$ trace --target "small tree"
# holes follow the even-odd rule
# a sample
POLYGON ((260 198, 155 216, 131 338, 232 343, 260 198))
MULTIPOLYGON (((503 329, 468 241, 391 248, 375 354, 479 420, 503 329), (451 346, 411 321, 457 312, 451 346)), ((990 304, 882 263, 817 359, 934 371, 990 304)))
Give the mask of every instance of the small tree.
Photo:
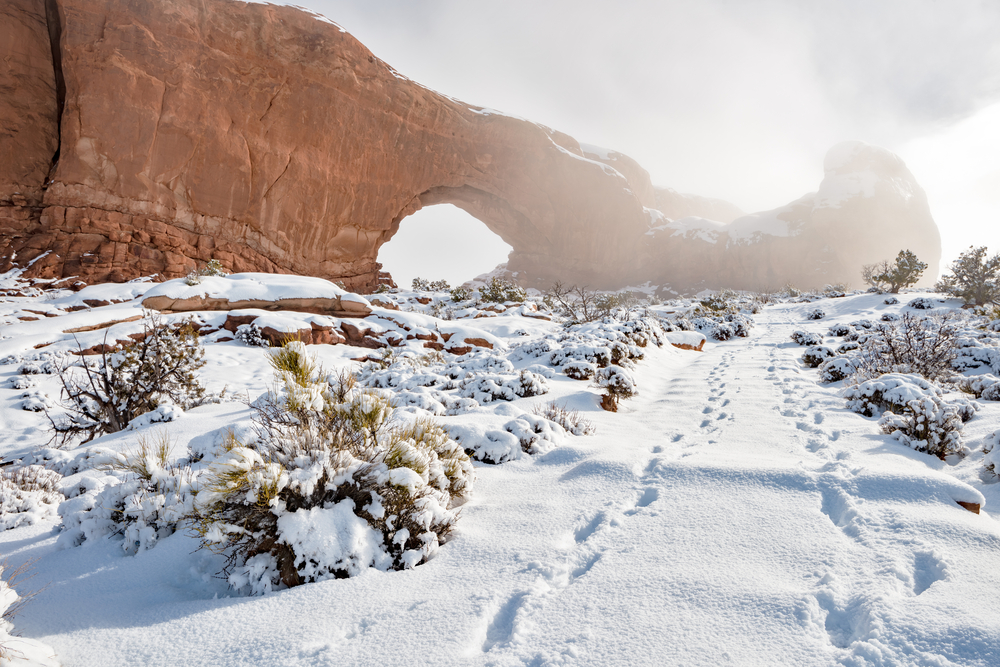
POLYGON ((137 342, 113 347, 104 344, 96 363, 83 358, 79 362, 58 369, 68 418, 55 420, 50 417, 54 428, 64 440, 81 435, 88 441, 101 434, 118 432, 128 426, 131 420, 156 408, 163 403, 172 403, 186 409, 204 397, 204 390, 195 372, 205 364, 197 329, 190 321, 170 326, 154 316, 144 322, 144 331, 137 342))
POLYGON ((901 288, 916 284, 927 267, 927 263, 920 261, 911 250, 901 250, 892 264, 886 261, 862 267, 862 277, 866 283, 880 291, 889 291, 897 294, 901 288))
POLYGON ((977 305, 983 305, 1000 300, 1000 253, 986 260, 987 247, 971 247, 950 266, 951 274, 945 276, 934 286, 937 291, 961 298, 964 302, 977 305))

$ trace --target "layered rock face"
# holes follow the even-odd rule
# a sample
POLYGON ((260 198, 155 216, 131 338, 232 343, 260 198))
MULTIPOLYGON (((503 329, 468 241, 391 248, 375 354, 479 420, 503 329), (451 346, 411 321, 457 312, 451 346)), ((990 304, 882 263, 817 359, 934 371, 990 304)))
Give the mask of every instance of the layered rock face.
POLYGON ((61 150, 40 203, 45 209, 8 212, 7 217, 33 219, 30 225, 6 226, 1 256, 26 261, 51 251, 30 269, 35 276, 81 276, 89 281, 126 279, 157 272, 162 278, 183 275, 197 263, 214 257, 231 269, 296 272, 342 280, 355 289, 375 286, 377 250, 396 230, 401 219, 425 205, 448 202, 470 211, 515 248, 510 267, 574 279, 610 258, 606 282, 623 281, 647 222, 645 213, 622 175, 584 157, 576 140, 538 125, 451 100, 399 75, 338 26, 295 8, 212 0, 58 0, 59 57, 66 90, 61 122, 56 124, 53 72, 43 0, 15 0, 20 22, 4 22, 4 47, 18 55, 11 105, 5 96, 2 120, 31 108, 11 137, 1 136, 3 154, 18 156, 16 174, 1 172, 4 202, 27 181, 35 205, 54 153, 53 136, 61 133, 61 150), (33 86, 20 85, 44 69, 33 86))
MULTIPOLYGON (((816 200, 774 214, 789 224, 787 236, 729 234, 723 245, 702 240, 709 232, 664 226, 692 215, 727 221, 740 213, 729 204, 654 188, 645 169, 623 154, 579 144, 574 138, 534 123, 456 101, 402 77, 334 23, 295 8, 217 0, 6 0, 0 13, 0 130, 0 270, 31 264, 26 276, 120 281, 144 275, 174 278, 213 258, 231 270, 301 273, 342 281, 353 291, 372 290, 378 279, 377 250, 398 230, 400 221, 422 207, 449 202, 471 213, 514 248, 507 267, 525 284, 546 287, 555 279, 597 288, 664 280, 678 285, 744 286, 761 281, 821 284, 855 272, 871 253, 886 260, 931 223, 919 187, 902 176, 911 201, 877 181, 875 201, 834 208, 816 200), (887 247, 861 252, 837 240, 853 223, 867 230, 874 224, 887 247)), ((871 169, 899 171, 888 157, 871 169)), ((844 163, 832 170, 864 171, 868 166, 844 163)))

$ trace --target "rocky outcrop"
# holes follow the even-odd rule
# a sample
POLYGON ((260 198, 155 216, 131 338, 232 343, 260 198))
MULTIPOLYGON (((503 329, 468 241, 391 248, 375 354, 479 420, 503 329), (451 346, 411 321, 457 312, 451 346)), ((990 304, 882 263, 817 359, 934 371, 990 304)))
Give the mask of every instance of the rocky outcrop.
POLYGON ((889 151, 859 142, 845 142, 830 149, 824 162, 825 174, 818 191, 775 210, 740 217, 728 224, 698 217, 659 221, 650 233, 644 257, 650 281, 686 287, 726 287, 751 290, 776 289, 788 283, 805 289, 838 282, 853 286, 861 285, 860 266, 894 258, 901 249, 909 249, 929 264, 924 281, 932 281, 938 272, 941 250, 939 233, 929 211, 926 196, 901 159, 889 151))
POLYGON ((831 204, 818 194, 770 214, 788 234, 771 234, 772 225, 738 219, 727 232, 691 223, 691 215, 724 221, 739 213, 725 203, 654 188, 643 167, 621 153, 579 144, 574 138, 541 125, 445 97, 403 77, 334 23, 297 8, 221 0, 7 0, 0 10, 0 92, 0 271, 30 264, 25 277, 120 281, 154 273, 159 279, 183 276, 198 264, 217 258, 228 270, 299 273, 342 281, 353 291, 371 291, 379 280, 378 249, 396 232, 402 219, 425 206, 450 203, 470 212, 514 248, 507 266, 523 284, 546 287, 555 279, 601 288, 652 281, 691 285, 755 287, 792 281, 803 286, 856 278, 861 262, 890 258, 903 246, 934 263, 938 258, 914 248, 932 226, 922 192, 895 157, 871 157, 872 166, 845 164, 827 172, 833 183, 871 168, 877 175, 873 197, 831 204), (867 231, 865 247, 846 242, 855 228, 867 231))
MULTIPOLYGON (((373 288, 378 275, 377 252, 406 216, 426 205, 451 202, 481 219, 515 249, 509 266, 540 277, 559 274, 573 279, 608 261, 607 281, 623 281, 647 222, 643 208, 622 174, 597 161, 588 160, 574 139, 539 125, 447 98, 401 76, 337 25, 296 8, 220 0, 57 0, 61 38, 58 47, 66 88, 59 157, 41 201, 42 210, 24 209, 7 215, 31 218, 31 223, 7 229, 0 257, 25 261, 50 253, 33 265, 30 274, 49 277, 79 275, 90 281, 126 279, 148 274, 174 278, 213 257, 233 271, 295 272, 342 280, 351 289, 373 288)), ((48 74, 48 91, 13 84, 15 105, 2 111, 6 118, 22 107, 36 109, 37 123, 2 142, 3 154, 17 154, 16 147, 30 144, 29 159, 14 176, 30 179, 37 196, 53 155, 55 94, 43 0, 18 0, 28 14, 21 24, 5 27, 28 54, 15 66, 17 80, 31 78, 39 68, 48 74)), ((9 200, 13 189, 5 184, 2 196, 9 200)))

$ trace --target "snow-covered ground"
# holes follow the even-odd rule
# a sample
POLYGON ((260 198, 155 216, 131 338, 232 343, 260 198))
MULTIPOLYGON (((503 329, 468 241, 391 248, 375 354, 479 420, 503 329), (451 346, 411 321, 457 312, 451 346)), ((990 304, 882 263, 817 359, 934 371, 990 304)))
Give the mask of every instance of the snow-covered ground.
MULTIPOLYGON (((51 646, 62 665, 102 665, 976 665, 1000 665, 1000 527, 990 512, 1000 505, 1000 485, 983 481, 981 445, 1000 425, 1000 403, 985 401, 962 433, 970 454, 944 462, 906 447, 845 406, 842 383, 824 384, 800 360, 804 349, 789 339, 795 329, 816 332, 830 344, 829 325, 902 312, 907 304, 885 305, 884 296, 863 294, 809 303, 778 303, 757 314, 748 338, 706 342, 702 352, 650 345, 632 372, 640 393, 614 414, 600 409, 600 389, 556 372, 547 381, 549 392, 439 418, 444 423, 493 427, 552 399, 580 412, 597 428, 593 436, 562 436, 547 452, 494 465, 476 463, 476 485, 452 537, 429 562, 405 571, 367 570, 355 578, 320 581, 255 597, 239 595, 218 574, 224 563, 183 530, 132 556, 117 537, 93 539, 64 549, 57 514, 0 533, 0 551, 12 566, 31 560, 36 576, 26 588, 45 586, 14 620, 18 633, 51 646), (977 516, 956 501, 985 503, 977 516), (805 319, 819 305, 826 314, 822 321, 805 319)), ((24 456, 50 439, 45 413, 21 410, 25 390, 10 388, 23 356, 75 342, 61 332, 139 314, 137 300, 69 312, 84 295, 38 295, 1 302, 0 357, 15 355, 15 362, 0 366, 0 457, 24 456), (21 322, 25 308, 56 315, 21 322)), ((273 383, 266 350, 232 342, 208 342, 203 378, 208 389, 253 400, 273 383)), ((468 338, 477 330, 503 355, 519 343, 561 333, 562 326, 521 309, 474 319, 435 322, 468 338)), ((178 453, 218 436, 227 426, 250 423, 250 408, 239 401, 200 406, 153 430, 165 429, 178 453)), ((371 352, 343 345, 308 347, 330 369, 371 352)), ((433 331, 431 316, 375 310, 371 322, 383 316, 433 331)), ((135 444, 136 431, 125 431, 87 445, 123 450, 135 444)), ((133 285, 100 287, 102 300, 130 299, 142 290, 133 285)), ((56 376, 30 375, 35 390, 57 398, 56 376)), ((85 347, 101 341, 105 331, 78 333, 85 347)), ((539 360, 519 359, 513 364, 520 370, 539 360)), ((109 339, 140 323, 126 322, 109 339)))

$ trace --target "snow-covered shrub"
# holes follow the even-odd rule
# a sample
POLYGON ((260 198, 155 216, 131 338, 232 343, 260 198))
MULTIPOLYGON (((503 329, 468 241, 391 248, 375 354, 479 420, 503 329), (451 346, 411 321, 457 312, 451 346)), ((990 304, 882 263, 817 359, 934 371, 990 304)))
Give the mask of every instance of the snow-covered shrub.
POLYGON ((263 335, 259 327, 252 323, 247 324, 238 325, 234 338, 248 346, 257 347, 269 347, 270 343, 263 335))
POLYGON ((941 389, 932 384, 924 378, 917 375, 890 373, 848 388, 842 394, 847 400, 847 408, 869 417, 878 416, 885 411, 904 412, 908 402, 929 396, 940 397, 942 393, 941 389))
POLYGON ((901 415, 888 410, 882 415, 879 424, 884 433, 892 435, 902 443, 918 451, 929 453, 943 460, 946 456, 960 452, 962 448, 961 437, 962 421, 956 406, 944 402, 933 396, 930 395, 908 401, 901 415))
POLYGON ((897 321, 901 318, 898 314, 890 313, 884 313, 880 318, 882 322, 892 322, 897 321))
POLYGON ((471 289, 459 286, 450 290, 450 297, 453 302, 458 303, 471 299, 472 293, 471 289))
POLYGON ((504 425, 504 430, 518 438, 521 448, 525 453, 534 455, 546 453, 558 445, 565 435, 565 431, 561 425, 546 418, 528 414, 524 414, 504 425))
POLYGON ((573 360, 563 364, 562 368, 564 373, 571 378, 578 380, 588 380, 593 377, 597 369, 597 365, 584 361, 573 360))
POLYGON ((935 308, 940 304, 935 300, 924 297, 919 297, 910 301, 907 305, 907 307, 918 310, 930 310, 935 308))
POLYGON ((856 370, 851 359, 847 357, 839 356, 822 363, 819 368, 819 377, 821 382, 830 383, 841 381, 854 374, 856 370))
POLYGON ((811 320, 818 320, 822 319, 826 316, 825 311, 820 308, 815 308, 807 311, 806 314, 806 319, 811 320))
POLYGON ((828 347, 821 345, 815 345, 807 348, 802 357, 802 360, 805 365, 811 368, 819 367, 823 362, 834 357, 835 353, 828 347))
POLYGON ((898 322, 882 323, 875 326, 869 335, 862 340, 855 364, 860 378, 869 379, 889 373, 916 373, 928 379, 946 378, 952 374, 952 363, 956 357, 957 330, 955 317, 951 314, 920 317, 907 313, 898 322))
POLYGON ((994 376, 990 375, 979 375, 981 376, 963 377, 958 379, 955 384, 959 390, 973 395, 984 400, 996 401, 1000 401, 1000 380, 994 376))
POLYGON ((560 366, 572 360, 588 362, 602 368, 609 365, 612 360, 610 347, 602 345, 595 345, 577 344, 575 345, 567 345, 552 352, 549 357, 549 363, 554 366, 560 366))
POLYGON ((792 333, 790 337, 792 341, 801 346, 814 346, 821 345, 824 339, 818 334, 797 330, 792 333))
POLYGON ((493 276, 484 287, 480 288, 480 297, 483 301, 496 303, 519 302, 525 301, 527 297, 526 291, 514 282, 493 276))
POLYGON ((32 525, 45 518, 56 516, 57 506, 64 498, 58 486, 62 476, 40 465, 28 465, 21 467, 0 468, 0 531, 18 527, 20 525, 32 525))
POLYGON ((110 473, 115 483, 108 484, 95 493, 72 498, 59 506, 64 528, 57 541, 64 547, 78 546, 88 540, 111 535, 122 535, 122 550, 133 555, 153 547, 157 541, 175 532, 181 522, 192 513, 196 490, 195 477, 189 466, 170 463, 170 440, 162 430, 154 441, 140 435, 136 449, 123 452, 106 452, 102 467, 110 473))
POLYGON ((731 340, 736 334, 736 329, 729 323, 712 318, 700 317, 691 321, 694 328, 708 337, 721 341, 731 340))
POLYGON ((828 335, 836 337, 840 337, 845 336, 851 333, 853 329, 849 324, 841 323, 836 323, 829 328, 828 335))
POLYGON ((738 337, 749 337, 750 331, 754 325, 754 320, 750 317, 742 313, 729 313, 723 318, 733 329, 734 334, 738 337))
POLYGON ((38 389, 30 389, 21 395, 23 400, 20 406, 22 410, 36 412, 46 411, 56 406, 47 394, 38 389))
POLYGON ((899 302, 898 298, 894 296, 890 296, 885 299, 883 303, 886 305, 897 305, 899 302))
POLYGON ((606 390, 600 405, 606 410, 616 412, 620 401, 632 397, 638 393, 635 382, 630 373, 621 367, 610 366, 598 370, 595 376, 596 385, 606 390))
POLYGON ((901 250, 894 262, 884 261, 871 265, 862 266, 862 276, 865 282, 870 285, 878 292, 890 291, 897 294, 901 288, 911 286, 917 283, 923 272, 927 267, 927 263, 920 261, 911 250, 901 250))
POLYGON ((530 341, 520 344, 514 347, 511 353, 511 358, 518 360, 541 357, 549 354, 554 350, 551 342, 545 339, 537 339, 539 340, 530 341))
POLYGON ((710 295, 705 299, 701 300, 699 304, 702 309, 716 313, 720 313, 739 312, 739 306, 740 294, 730 289, 724 289, 710 295))
POLYGON ((524 370, 516 375, 484 374, 471 375, 460 383, 458 388, 461 396, 473 399, 482 404, 498 401, 511 401, 515 399, 540 395, 548 392, 548 386, 544 377, 530 371, 524 370))
POLYGON ((164 403, 176 404, 185 409, 195 404, 205 396, 196 372, 204 365, 204 353, 197 331, 190 322, 170 326, 155 318, 145 320, 142 339, 128 345, 118 345, 111 351, 102 352, 94 362, 82 357, 78 363, 61 367, 59 372, 66 415, 51 419, 53 427, 64 440, 79 436, 89 440, 101 434, 117 432, 125 428, 132 420, 164 403))
POLYGON ((990 368, 994 373, 1000 374, 1000 347, 971 346, 969 347, 960 347, 956 352, 955 358, 952 362, 952 368, 960 372, 973 369, 984 367, 990 368))
POLYGON ((428 559, 448 537, 458 517, 456 507, 470 491, 474 474, 467 453, 434 422, 405 423, 393 418, 394 408, 384 393, 360 387, 347 376, 324 381, 313 362, 296 350, 300 368, 289 369, 292 354, 286 354, 276 375, 284 385, 282 395, 268 394, 255 404, 256 433, 250 441, 236 442, 212 468, 197 498, 198 530, 204 545, 228 556, 226 572, 232 586, 255 594, 317 580, 355 575, 369 567, 385 570, 412 568, 428 559))
POLYGON ((983 447, 984 457, 984 469, 987 477, 995 481, 1000 478, 1000 471, 997 466, 1000 466, 1000 429, 990 435, 987 439, 983 447))
POLYGON ((837 355, 842 355, 859 349, 860 345, 855 341, 847 341, 838 346, 835 351, 837 355))
POLYGON ((551 400, 549 403, 537 405, 533 410, 534 414, 558 424, 566 431, 575 435, 592 435, 596 430, 593 424, 581 416, 578 412, 569 410, 565 405, 561 405, 551 400))
POLYGON ((199 269, 193 271, 188 274, 185 279, 185 283, 190 286, 200 285, 202 277, 211 276, 220 276, 224 277, 230 275, 225 270, 220 261, 216 259, 212 259, 199 269))
POLYGON ((11 389, 18 390, 23 390, 31 388, 33 385, 32 381, 29 376, 21 375, 16 375, 9 378, 8 383, 11 389))

